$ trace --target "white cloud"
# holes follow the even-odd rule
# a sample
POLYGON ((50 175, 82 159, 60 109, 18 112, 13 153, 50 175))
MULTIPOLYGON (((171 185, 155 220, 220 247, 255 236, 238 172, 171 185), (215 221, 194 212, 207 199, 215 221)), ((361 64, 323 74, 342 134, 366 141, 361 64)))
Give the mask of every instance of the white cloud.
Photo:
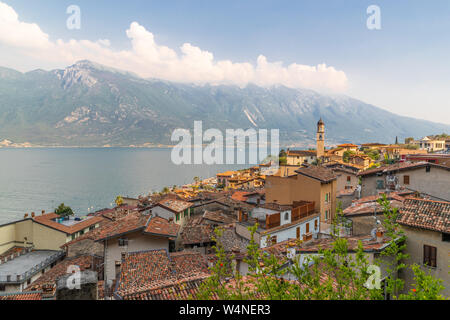
POLYGON ((36 63, 50 65, 67 65, 86 59, 102 64, 131 71, 143 77, 157 78, 172 81, 202 84, 234 84, 242 86, 252 83, 262 86, 283 85, 293 88, 306 88, 331 91, 343 91, 347 89, 348 81, 345 73, 323 64, 312 66, 294 64, 285 67, 282 62, 269 62, 263 54, 258 57, 256 65, 248 62, 242 63, 237 63, 227 60, 216 61, 213 54, 189 43, 182 44, 179 53, 175 50, 157 43, 153 34, 136 22, 132 23, 126 33, 131 42, 131 49, 119 51, 112 49, 109 40, 101 39, 95 42, 87 40, 51 41, 48 35, 41 30, 38 25, 22 22, 13 8, 0 1, 0 44, 7 48, 2 54, 21 55, 28 66, 34 58, 36 63))

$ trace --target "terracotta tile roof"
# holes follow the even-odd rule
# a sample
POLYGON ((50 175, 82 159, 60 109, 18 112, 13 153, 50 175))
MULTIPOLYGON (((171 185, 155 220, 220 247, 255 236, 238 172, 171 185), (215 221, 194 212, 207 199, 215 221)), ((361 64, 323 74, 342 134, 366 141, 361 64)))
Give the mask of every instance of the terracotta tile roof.
POLYGON ((221 173, 220 173, 215 176, 219 177, 231 177, 236 174, 238 174, 234 171, 229 171, 221 173))
POLYGON ((135 211, 139 208, 135 206, 131 206, 125 205, 115 208, 106 210, 96 213, 96 215, 99 215, 110 220, 117 220, 122 218, 128 215, 131 211, 135 211))
POLYGON ((362 144, 363 147, 367 147, 380 146, 386 146, 386 144, 376 143, 365 143, 367 144, 362 144))
POLYGON ((191 285, 191 290, 195 287, 190 282, 205 279, 208 275, 208 262, 206 256, 196 252, 182 252, 170 254, 164 249, 162 250, 154 250, 130 253, 123 259, 115 296, 124 299, 146 299, 158 297, 169 297, 176 298, 175 294, 169 295, 169 289, 178 290, 182 295, 186 296, 190 290, 183 291, 180 285, 183 284, 191 285))
POLYGON ((250 241, 238 235, 236 232, 235 224, 228 224, 230 225, 225 225, 218 227, 222 230, 222 235, 217 239, 222 245, 225 251, 226 252, 230 252, 237 249, 242 252, 246 251, 250 241))
POLYGON ((305 157, 316 156, 317 154, 318 153, 314 150, 288 150, 287 152, 287 156, 300 156, 305 157))
POLYGON ((183 228, 180 235, 180 240, 182 245, 191 245, 196 244, 207 243, 211 242, 214 235, 214 227, 210 224, 203 222, 203 217, 195 217, 190 219, 189 219, 183 228))
POLYGON ((0 294, 0 301, 3 300, 42 300, 42 292, 38 291, 40 292, 26 292, 14 293, 0 294))
POLYGON ((384 173, 400 171, 407 170, 416 169, 429 166, 431 167, 440 168, 447 170, 450 170, 450 168, 448 167, 435 164, 426 162, 427 161, 423 161, 419 162, 399 162, 392 165, 366 170, 359 173, 358 172, 358 176, 366 176, 375 174, 380 173, 384 173))
POLYGON ((205 210, 203 217, 204 220, 208 220, 224 224, 229 224, 235 221, 235 219, 231 216, 224 213, 222 212, 224 211, 211 211, 205 210))
POLYGON ((129 294, 124 297, 124 300, 188 300, 195 299, 201 284, 211 275, 207 274, 200 274, 181 279, 171 279, 164 281, 160 281, 156 282, 150 287, 146 291, 133 294, 129 294))
POLYGON ((61 262, 45 273, 29 286, 26 290, 27 292, 34 291, 43 291, 45 295, 54 295, 56 288, 56 281, 62 276, 67 275, 67 271, 69 266, 75 265, 80 267, 80 271, 90 270, 94 268, 94 257, 89 255, 86 255, 73 258, 67 258, 61 262))
POLYGON ((177 237, 180 227, 179 225, 160 217, 151 217, 148 222, 144 230, 144 233, 159 235, 170 237, 177 237))
MULTIPOLYGON (((344 215, 348 217, 360 215, 366 215, 371 214, 373 215, 375 211, 378 214, 383 213, 383 208, 377 201, 373 201, 371 202, 362 202, 364 203, 355 204, 347 208, 343 211, 344 215)), ((400 208, 403 204, 403 202, 395 200, 390 200, 390 204, 392 208, 400 208)))
POLYGON ((104 225, 97 233, 95 239, 97 241, 101 241, 112 238, 120 236, 131 232, 144 230, 145 227, 149 218, 143 215, 138 212, 132 212, 127 216, 116 221, 114 221, 104 225))
POLYGON ((60 231, 70 235, 78 232, 93 225, 95 225, 105 220, 101 217, 90 217, 89 219, 83 220, 71 226, 66 226, 53 220, 60 217, 54 213, 50 213, 39 216, 34 217, 33 220, 38 223, 46 226, 60 231))
POLYGON ((307 166, 309 167, 304 167, 297 170, 295 172, 302 175, 321 181, 323 183, 327 183, 332 181, 336 179, 337 175, 331 170, 327 168, 320 166, 307 166))
MULTIPOLYGON (((323 239, 310 240, 310 241, 299 244, 297 239, 292 239, 281 242, 269 247, 264 249, 265 250, 276 252, 281 256, 286 256, 289 248, 295 248, 297 253, 315 253, 319 251, 319 248, 324 250, 331 249, 335 240, 331 238, 321 238, 323 239)), ((348 245, 349 252, 353 252, 357 250, 358 246, 358 242, 361 241, 365 252, 379 251, 385 248, 389 243, 390 239, 384 236, 383 241, 379 242, 378 243, 376 239, 372 239, 370 235, 364 235, 362 236, 358 236, 346 237, 348 245)))
POLYGON ((172 266, 177 276, 182 278, 189 275, 193 273, 209 273, 208 265, 208 261, 206 255, 200 254, 199 252, 191 251, 180 251, 182 252, 170 253, 170 257, 172 261, 172 266))
POLYGON ((180 200, 172 199, 167 199, 160 201, 158 204, 176 213, 182 212, 187 209, 191 207, 193 205, 192 203, 180 200))
POLYGON ((231 198, 234 200, 238 201, 242 201, 243 202, 247 201, 247 195, 251 194, 249 192, 241 191, 237 191, 235 192, 234 192, 231 198))
POLYGON ((354 144, 348 143, 344 144, 338 145, 339 148, 349 148, 347 147, 354 148, 359 146, 354 144))
POLYGON ((403 206, 400 210, 400 215, 397 223, 407 226, 447 233, 450 233, 450 202, 441 202, 414 198, 412 199, 406 199, 403 206))
POLYGON ((277 203, 267 203, 257 206, 259 207, 275 211, 280 212, 290 210, 293 208, 293 205, 281 205, 277 203))

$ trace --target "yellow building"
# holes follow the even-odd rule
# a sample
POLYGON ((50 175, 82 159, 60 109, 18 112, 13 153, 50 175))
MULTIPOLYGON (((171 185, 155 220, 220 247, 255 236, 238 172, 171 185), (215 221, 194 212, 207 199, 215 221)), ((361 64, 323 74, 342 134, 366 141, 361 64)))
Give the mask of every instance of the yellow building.
POLYGON ((0 254, 5 252, 14 247, 32 247, 37 250, 60 250, 61 246, 70 241, 75 239, 88 231, 99 227, 104 218, 100 217, 88 217, 84 219, 80 219, 72 217, 68 220, 60 221, 59 216, 53 213, 48 213, 14 222, 0 226, 0 254))
POLYGON ((268 176, 266 180, 266 203, 277 203, 283 205, 291 205, 296 201, 307 201, 314 202, 316 210, 320 212, 320 219, 322 223, 330 223, 335 214, 336 208, 337 176, 333 171, 324 167, 316 166, 311 166, 298 169, 295 174, 287 177, 277 176, 268 176))
POLYGON ((444 139, 436 139, 432 137, 424 137, 424 138, 418 141, 414 141, 413 144, 418 146, 420 150, 425 150, 428 152, 433 152, 442 151, 446 150, 446 140, 444 139))

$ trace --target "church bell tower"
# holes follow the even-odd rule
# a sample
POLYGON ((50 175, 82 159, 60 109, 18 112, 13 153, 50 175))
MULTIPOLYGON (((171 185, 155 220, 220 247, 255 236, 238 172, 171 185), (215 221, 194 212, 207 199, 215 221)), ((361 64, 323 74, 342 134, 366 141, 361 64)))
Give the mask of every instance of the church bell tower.
POLYGON ((321 118, 317 126, 317 157, 318 159, 322 158, 325 154, 324 153, 325 131, 325 125, 322 119, 323 118, 321 118))

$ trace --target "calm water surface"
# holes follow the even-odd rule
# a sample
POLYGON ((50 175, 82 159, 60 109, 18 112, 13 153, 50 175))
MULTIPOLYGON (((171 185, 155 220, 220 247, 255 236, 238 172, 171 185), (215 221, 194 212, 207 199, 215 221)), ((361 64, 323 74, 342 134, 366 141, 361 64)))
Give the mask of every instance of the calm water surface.
POLYGON ((239 169, 247 166, 239 165, 202 165, 176 166, 170 161, 171 149, 100 148, 98 149, 0 149, 0 224, 6 223, 23 218, 24 213, 47 211, 51 211, 62 202, 72 207, 77 215, 85 215, 103 208, 111 207, 117 195, 135 197, 155 191, 161 191, 164 186, 181 185, 191 183, 196 175, 202 178, 211 177, 222 171, 239 169))

